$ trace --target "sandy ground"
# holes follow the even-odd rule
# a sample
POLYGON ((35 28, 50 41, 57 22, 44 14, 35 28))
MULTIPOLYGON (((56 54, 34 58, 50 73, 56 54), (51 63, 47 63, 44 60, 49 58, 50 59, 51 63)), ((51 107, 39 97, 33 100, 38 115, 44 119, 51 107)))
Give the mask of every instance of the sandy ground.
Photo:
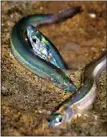
POLYGON ((2 100, 1 102, 2 106, 2 114, 1 118, 2 126, 2 135, 60 135, 79 135, 107 135, 106 131, 107 127, 106 110, 107 112, 106 103, 106 72, 103 72, 99 80, 97 96, 90 110, 79 117, 73 121, 64 124, 56 128, 51 128, 47 127, 47 119, 49 115, 56 106, 70 96, 70 94, 64 92, 56 87, 51 83, 40 78, 36 76, 21 65, 16 60, 11 53, 10 42, 10 33, 15 23, 21 18, 26 15, 37 13, 56 13, 64 9, 75 6, 80 6, 83 8, 83 12, 68 20, 62 23, 56 25, 52 25, 48 27, 44 27, 40 29, 54 44, 58 49, 63 57, 69 68, 70 76, 76 85, 80 86, 80 77, 83 69, 85 65, 89 63, 94 59, 95 59, 102 54, 102 51, 106 50, 106 2, 2 2, 2 67, 1 65, 2 73, 2 90, 1 94, 2 100), (93 12, 95 16, 93 19, 91 16, 93 12))

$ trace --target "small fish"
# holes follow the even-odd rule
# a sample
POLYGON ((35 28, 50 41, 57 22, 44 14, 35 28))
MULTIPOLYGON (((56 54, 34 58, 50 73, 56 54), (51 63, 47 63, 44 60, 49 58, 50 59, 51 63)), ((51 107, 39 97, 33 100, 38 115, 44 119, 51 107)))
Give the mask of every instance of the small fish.
POLYGON ((68 121, 79 114, 83 113, 84 111, 84 110, 88 109, 93 102, 95 98, 96 94, 97 86, 96 87, 97 80, 99 77, 102 71, 105 70, 106 66, 107 51, 106 53, 97 60, 93 63, 92 63, 85 68, 84 76, 84 80, 81 82, 84 82, 80 85, 82 86, 78 89, 77 94, 75 91, 73 97, 72 96, 70 97, 61 104, 60 105, 53 113, 51 113, 50 117, 48 119, 48 125, 54 127, 59 125, 68 121))
POLYGON ((77 88, 69 77, 65 74, 66 66, 64 61, 62 57, 56 47, 37 29, 37 27, 39 27, 42 25, 50 24, 54 23, 58 23, 63 21, 75 15, 80 12, 80 7, 75 7, 73 8, 67 9, 62 12, 55 15, 53 14, 41 14, 29 15, 24 17, 15 24, 11 32, 10 39, 11 46, 12 52, 14 56, 24 67, 28 69, 32 72, 38 76, 42 78, 50 81, 58 87, 64 90, 64 91, 73 93, 75 88, 77 88), (27 32, 27 41, 25 35, 27 32))

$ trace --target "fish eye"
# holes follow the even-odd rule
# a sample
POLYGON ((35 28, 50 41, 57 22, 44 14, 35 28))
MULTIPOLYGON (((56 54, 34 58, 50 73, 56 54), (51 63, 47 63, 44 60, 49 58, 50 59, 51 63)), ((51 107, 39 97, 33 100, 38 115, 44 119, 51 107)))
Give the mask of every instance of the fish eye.
POLYGON ((57 122, 61 122, 62 120, 62 116, 60 114, 56 119, 57 122))
POLYGON ((32 40, 35 44, 37 40, 36 39, 36 38, 33 38, 32 40))
POLYGON ((60 117, 59 120, 60 123, 62 121, 62 117, 60 117))

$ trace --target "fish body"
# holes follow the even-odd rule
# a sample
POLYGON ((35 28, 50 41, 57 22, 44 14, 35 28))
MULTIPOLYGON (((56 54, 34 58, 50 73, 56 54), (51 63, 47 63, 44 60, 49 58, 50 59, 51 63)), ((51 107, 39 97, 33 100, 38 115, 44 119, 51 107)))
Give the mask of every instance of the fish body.
POLYGON ((76 14, 80 11, 80 7, 76 7, 74 8, 68 9, 55 15, 53 14, 41 14, 31 15, 24 17, 18 22, 15 25, 12 30, 10 37, 11 47, 13 54, 18 61, 25 67, 27 68, 38 76, 42 78, 47 79, 52 82, 57 86, 67 92, 72 92, 77 88, 71 80, 64 72, 63 70, 67 70, 66 69, 65 63, 57 49, 54 46, 41 32, 37 30, 37 27, 47 24, 56 23, 71 17, 76 14), (31 44, 30 44, 25 40, 25 36, 27 32, 27 35, 31 44), (34 41, 32 41, 34 36, 35 38, 36 36, 36 42, 34 41), (35 26, 35 31, 33 27, 30 26, 35 26))
POLYGON ((84 110, 88 109, 93 102, 96 95, 97 87, 97 81, 101 73, 106 67, 106 65, 107 53, 106 53, 98 59, 93 63, 89 64, 91 65, 86 66, 84 73, 84 78, 82 82, 81 87, 75 92, 74 93, 73 97, 70 97, 59 106, 59 108, 52 113, 48 119, 48 125, 54 127, 66 122, 73 118, 75 116, 84 112, 84 110))

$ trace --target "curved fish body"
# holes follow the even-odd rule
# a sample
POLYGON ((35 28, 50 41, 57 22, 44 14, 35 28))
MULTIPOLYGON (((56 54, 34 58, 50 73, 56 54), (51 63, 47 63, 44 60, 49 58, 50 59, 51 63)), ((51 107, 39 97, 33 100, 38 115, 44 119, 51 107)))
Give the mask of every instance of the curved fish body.
POLYGON ((106 63, 107 53, 106 53, 96 61, 85 68, 84 77, 83 83, 82 83, 80 88, 76 91, 78 92, 73 94, 75 94, 72 99, 71 97, 64 102, 57 110, 52 113, 48 120, 49 126, 57 126, 67 121, 68 121, 78 114, 80 113, 80 114, 90 106, 93 102, 96 95, 96 89, 97 91, 96 85, 97 80, 102 71, 106 68, 106 63))
POLYGON ((65 64, 61 56, 58 51, 48 39, 41 33, 36 29, 35 31, 32 26, 32 25, 37 27, 42 25, 47 24, 56 23, 71 17, 80 11, 80 9, 79 7, 71 9, 67 10, 66 10, 56 15, 50 14, 46 15, 42 14, 33 15, 22 18, 13 28, 11 34, 10 40, 11 44, 11 48, 14 55, 17 60, 27 68, 38 76, 42 78, 47 79, 53 82, 57 86, 62 89, 69 92, 73 92, 76 87, 68 76, 64 73, 63 69, 66 69, 65 64), (26 33, 32 45, 32 47, 25 39, 25 37, 26 33), (42 50, 38 50, 38 45, 40 46, 42 50), (36 41, 32 38, 35 36, 36 36, 36 41), (36 34, 34 35, 32 37, 32 34, 36 34), (34 32, 34 33, 32 32, 33 30, 34 32), (39 32, 39 37, 38 35, 39 32), (38 42, 39 40, 39 44, 38 42))

